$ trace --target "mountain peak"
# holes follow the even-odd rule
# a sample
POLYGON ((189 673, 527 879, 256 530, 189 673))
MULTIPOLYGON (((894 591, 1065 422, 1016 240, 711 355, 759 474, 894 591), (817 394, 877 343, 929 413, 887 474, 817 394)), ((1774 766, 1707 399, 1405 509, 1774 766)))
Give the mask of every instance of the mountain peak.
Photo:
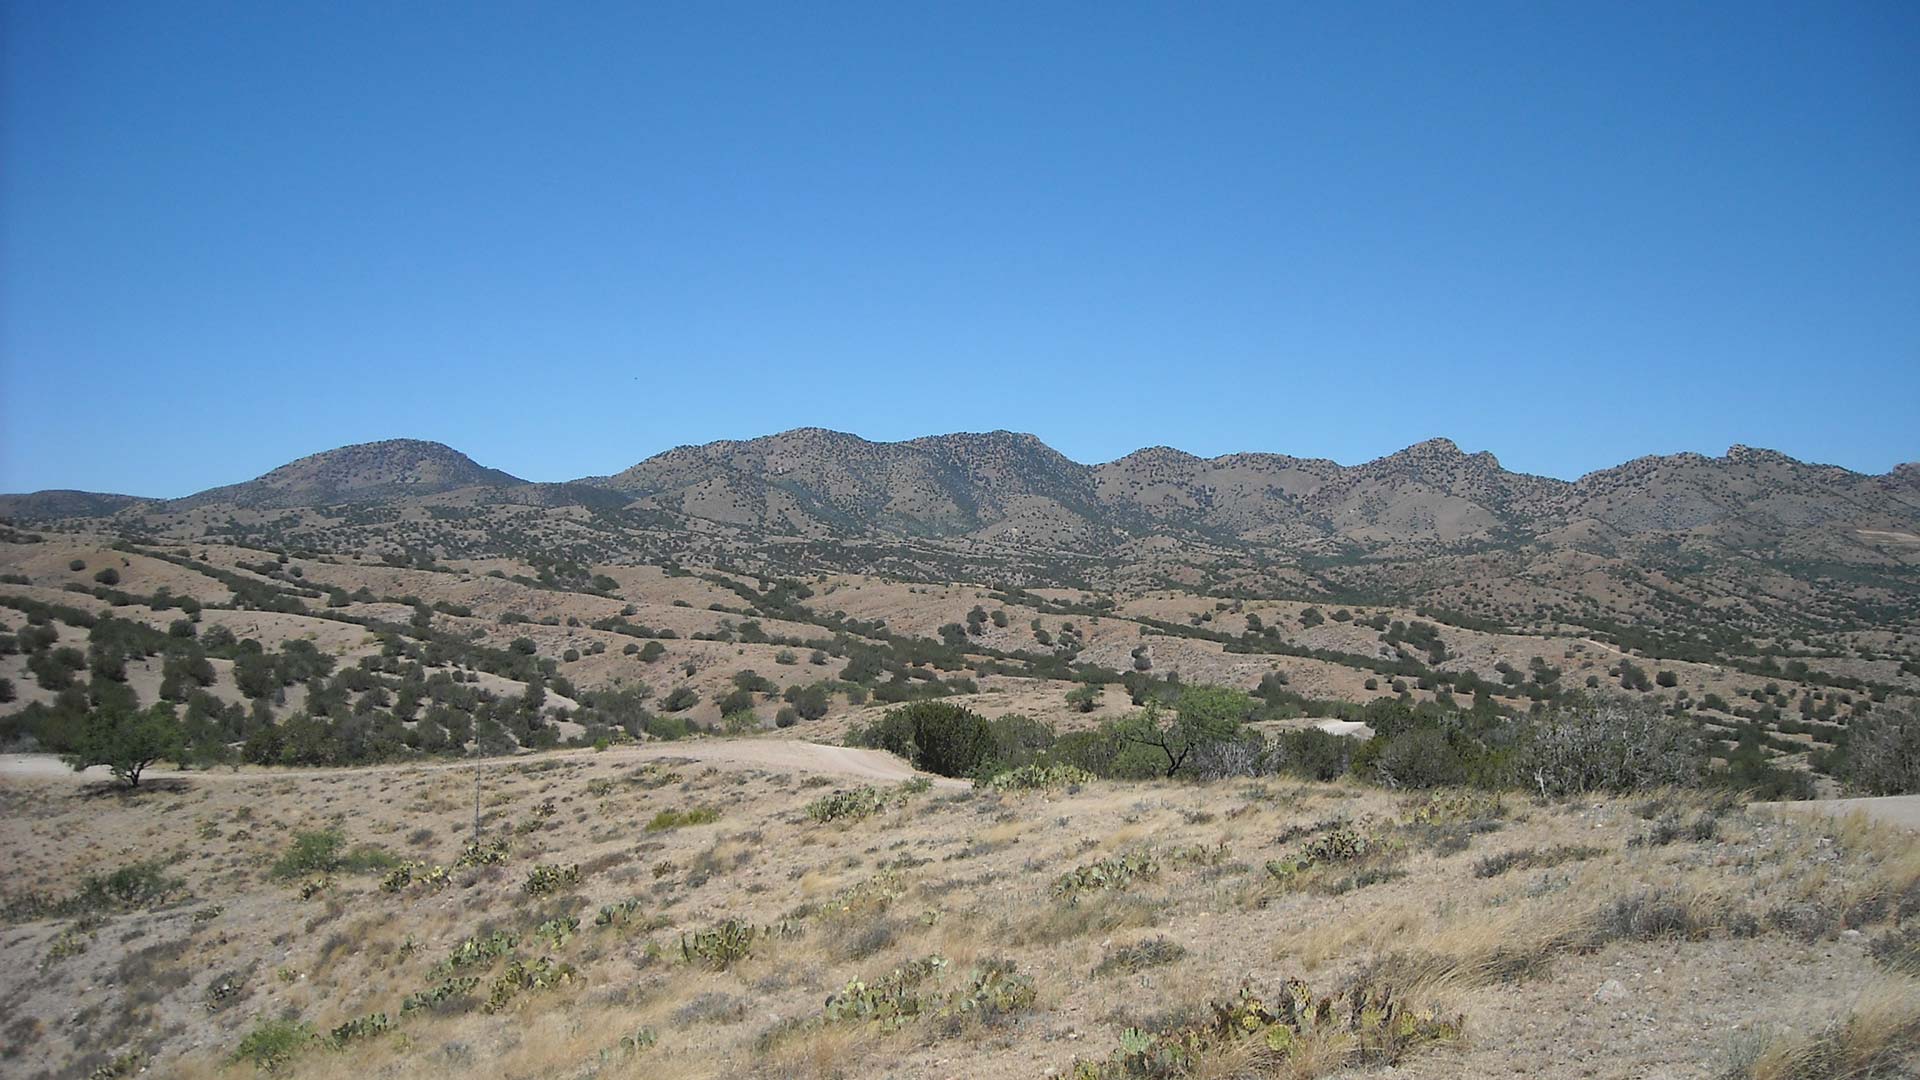
POLYGON ((216 502, 263 508, 324 505, 347 502, 368 502, 401 495, 428 495, 473 486, 519 486, 526 482, 505 472, 480 466, 465 454, 439 442, 411 439, 391 439, 345 446, 309 455, 274 469, 249 482, 210 490, 180 501, 187 506, 216 502))

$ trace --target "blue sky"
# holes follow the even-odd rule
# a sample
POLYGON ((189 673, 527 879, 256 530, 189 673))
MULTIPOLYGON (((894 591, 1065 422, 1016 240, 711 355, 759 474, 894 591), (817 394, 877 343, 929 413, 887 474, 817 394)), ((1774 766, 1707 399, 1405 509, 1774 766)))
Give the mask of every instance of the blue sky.
POLYGON ((393 435, 437 439, 533 480, 611 472, 669 446, 816 424, 888 439, 953 430, 1025 429, 1083 462, 1163 443, 1204 454, 1261 449, 1359 462, 1439 434, 1522 470, 1569 477, 1643 454, 1752 444, 1874 472, 1920 454, 1920 4, 1616 4, 239 4, 0 2, 0 491, 62 486, 169 496, 246 478, 307 452, 393 435))

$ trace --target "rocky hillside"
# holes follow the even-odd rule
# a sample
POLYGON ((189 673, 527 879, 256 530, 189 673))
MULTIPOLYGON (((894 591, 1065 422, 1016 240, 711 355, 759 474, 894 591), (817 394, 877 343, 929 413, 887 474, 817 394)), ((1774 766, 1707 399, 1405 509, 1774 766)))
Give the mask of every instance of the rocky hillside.
POLYGON ((950 434, 886 443, 815 427, 752 439, 678 447, 619 472, 558 485, 529 484, 436 442, 395 440, 351 446, 303 458, 252 480, 165 503, 71 491, 0 497, 0 514, 20 524, 99 517, 172 531, 226 508, 264 510, 432 501, 441 516, 483 505, 524 507, 597 534, 595 558, 640 553, 623 531, 644 526, 671 534, 710 533, 750 545, 765 541, 932 543, 1111 559, 1156 543, 1193 551, 1261 552, 1264 558, 1384 556, 1397 559, 1523 546, 1637 557, 1652 545, 1720 558, 1729 554, 1797 565, 1836 561, 1909 570, 1920 564, 1920 466, 1905 465, 1877 477, 1736 445, 1723 458, 1691 454, 1641 458, 1570 482, 1509 471, 1489 452, 1469 453, 1439 437, 1357 466, 1277 454, 1244 453, 1204 459, 1165 446, 1144 449, 1103 465, 1076 464, 1031 435, 1003 431, 950 434))
POLYGON ((245 483, 211 489, 170 504, 177 509, 221 504, 252 508, 274 508, 374 502, 391 499, 438 494, 463 488, 520 486, 526 482, 500 470, 482 467, 464 454, 438 442, 396 439, 348 446, 302 458, 245 483))
POLYGON ((1705 532, 1750 545, 1776 542, 1803 529, 1831 532, 1830 547, 1858 547, 1860 530, 1908 534, 1920 526, 1920 486, 1912 466, 1876 477, 1737 446, 1718 459, 1692 454, 1644 458, 1570 482, 1507 471, 1490 452, 1467 454, 1448 439, 1432 439, 1360 466, 1271 454, 1235 454, 1205 460, 1167 447, 1148 448, 1096 467, 1073 463, 1032 436, 1005 432, 949 435, 882 444, 815 428, 756 439, 677 448, 597 482, 651 506, 767 532, 797 535, 890 533, 911 536, 1038 534, 1086 543, 1171 531, 1231 542, 1338 543, 1371 547, 1407 543, 1470 543, 1539 536, 1613 538, 1705 532))

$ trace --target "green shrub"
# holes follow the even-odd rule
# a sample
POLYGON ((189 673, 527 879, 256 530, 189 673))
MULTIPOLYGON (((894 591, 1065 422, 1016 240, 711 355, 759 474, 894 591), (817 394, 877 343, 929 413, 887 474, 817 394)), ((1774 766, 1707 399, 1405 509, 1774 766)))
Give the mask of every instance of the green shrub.
POLYGON ((519 940, 517 935, 503 931, 496 931, 484 937, 470 937, 457 944, 449 955, 435 970, 441 974, 450 974, 463 968, 478 966, 490 966, 493 961, 511 952, 517 945, 519 940))
POLYGON ((698 807, 693 809, 679 810, 670 808, 659 811, 645 826, 646 832, 659 832, 682 827, 709 824, 718 820, 721 815, 718 808, 710 807, 698 807))
POLYGON ((234 1060, 253 1063, 258 1070, 275 1072, 289 1065, 305 1050, 314 1043, 316 1036, 310 1025, 304 1022, 282 1019, 262 1019, 242 1038, 234 1055, 234 1060))
POLYGON ((509 846, 507 840, 501 839, 484 842, 471 842, 464 847, 462 855, 454 863, 456 869, 496 864, 504 862, 507 858, 509 846))
POLYGON ((1381 840, 1343 824, 1310 841, 1296 855, 1270 861, 1265 865, 1269 875, 1284 885, 1298 885, 1307 871, 1332 864, 1356 862, 1382 850, 1381 840))
POLYGON ((995 741, 987 719, 961 706, 939 701, 918 701, 891 709, 870 726, 849 732, 848 743, 887 750, 909 761, 915 768, 949 777, 967 777, 975 774, 994 755, 995 741))
POLYGON ((850 790, 838 791, 808 803, 804 812, 816 823, 826 823, 843 820, 859 820, 879 812, 885 808, 888 800, 883 793, 873 787, 863 787, 850 790))
POLYGON ((1315 1044, 1321 1047, 1332 1040, 1315 1036, 1341 1036, 1343 1063, 1358 1065, 1395 1064, 1421 1045, 1458 1039, 1463 1020, 1409 1007, 1388 988, 1362 989, 1334 997, 1318 997, 1300 980, 1290 980, 1271 1001, 1245 984, 1233 1000, 1211 1005, 1209 1018, 1167 1031, 1151 1033, 1130 1027, 1122 1033, 1119 1048, 1103 1061, 1076 1060, 1071 1073, 1073 1080, 1120 1080, 1125 1077, 1164 1080, 1188 1075, 1197 1061, 1213 1055, 1244 1049, 1262 1074, 1281 1074, 1289 1057, 1315 1044))
POLYGON ((477 975, 447 979, 434 987, 405 996, 402 1003, 402 1015, 422 1009, 433 1011, 450 1011, 462 1007, 471 1008, 470 994, 480 982, 477 975))
POLYGON ((968 973, 964 984, 944 993, 921 989, 930 980, 940 980, 949 965, 943 957, 932 955, 905 964, 870 983, 854 980, 827 999, 819 1021, 825 1023, 863 1023, 891 1030, 921 1017, 935 1018, 951 1025, 971 1020, 989 1024, 1032 1006, 1038 997, 1032 978, 1019 974, 1011 961, 989 960, 968 973))
POLYGON ((1104 890, 1126 890, 1137 880, 1150 880, 1157 877, 1161 869, 1159 861, 1150 850, 1111 857, 1078 867, 1057 879, 1050 890, 1053 897, 1075 903, 1086 893, 1104 890))
POLYGON ((999 773, 979 782, 977 786, 993 791, 1046 790, 1083 785, 1091 782, 1095 779, 1092 773, 1075 765, 1065 764, 1038 765, 1029 764, 1018 768, 999 773))
POLYGON ((501 1011, 516 997, 528 990, 549 989, 569 982, 575 973, 572 965, 563 963, 557 964, 550 958, 542 957, 534 961, 513 960, 490 985, 489 997, 483 1007, 488 1014, 501 1011))
POLYGON ((751 925, 737 920, 729 919, 707 930, 681 936, 681 948, 683 959, 688 963, 699 963, 717 971, 726 970, 752 954, 754 940, 764 932, 751 925))
POLYGON ((332 1029, 330 1033, 330 1039, 333 1046, 338 1049, 354 1041, 373 1037, 393 1030, 395 1025, 385 1012, 376 1012, 350 1020, 332 1029))
POLYGON ((337 872, 371 873, 395 870, 403 865, 402 860, 376 845, 361 845, 345 851, 345 835, 337 827, 321 830, 296 833, 292 843, 271 868, 272 877, 283 880, 308 874, 327 874, 337 872))
POLYGON ((523 891, 532 896, 546 895, 579 883, 581 874, 578 865, 561 866, 556 864, 539 864, 531 869, 523 885, 523 891))
POLYGON ((272 866, 272 877, 284 880, 311 873, 328 873, 339 866, 341 852, 346 842, 344 835, 338 828, 296 833, 290 846, 272 866))

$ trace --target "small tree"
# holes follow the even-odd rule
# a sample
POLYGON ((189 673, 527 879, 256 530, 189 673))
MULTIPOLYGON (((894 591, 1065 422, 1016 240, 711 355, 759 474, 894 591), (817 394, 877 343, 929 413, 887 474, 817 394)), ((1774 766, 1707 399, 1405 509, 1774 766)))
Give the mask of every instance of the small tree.
POLYGON ((62 759, 77 772, 99 764, 108 766, 113 776, 130 788, 137 788, 142 774, 152 763, 164 757, 176 757, 182 740, 181 729, 169 706, 155 705, 142 712, 105 708, 90 713, 74 738, 72 748, 62 759))
POLYGON ((1084 713, 1092 712, 1099 705, 1101 694, 1099 687, 1091 685, 1085 685, 1068 692, 1065 696, 1066 702, 1078 711, 1084 713))
POLYGON ((1197 686, 1185 689, 1175 703, 1172 719, 1165 718, 1158 704, 1150 701, 1143 711, 1120 723, 1116 731, 1125 742, 1158 750, 1166 759, 1165 777, 1173 777, 1183 767, 1196 749, 1207 744, 1235 738, 1240 725, 1253 709, 1254 703, 1246 694, 1223 687, 1197 686))

